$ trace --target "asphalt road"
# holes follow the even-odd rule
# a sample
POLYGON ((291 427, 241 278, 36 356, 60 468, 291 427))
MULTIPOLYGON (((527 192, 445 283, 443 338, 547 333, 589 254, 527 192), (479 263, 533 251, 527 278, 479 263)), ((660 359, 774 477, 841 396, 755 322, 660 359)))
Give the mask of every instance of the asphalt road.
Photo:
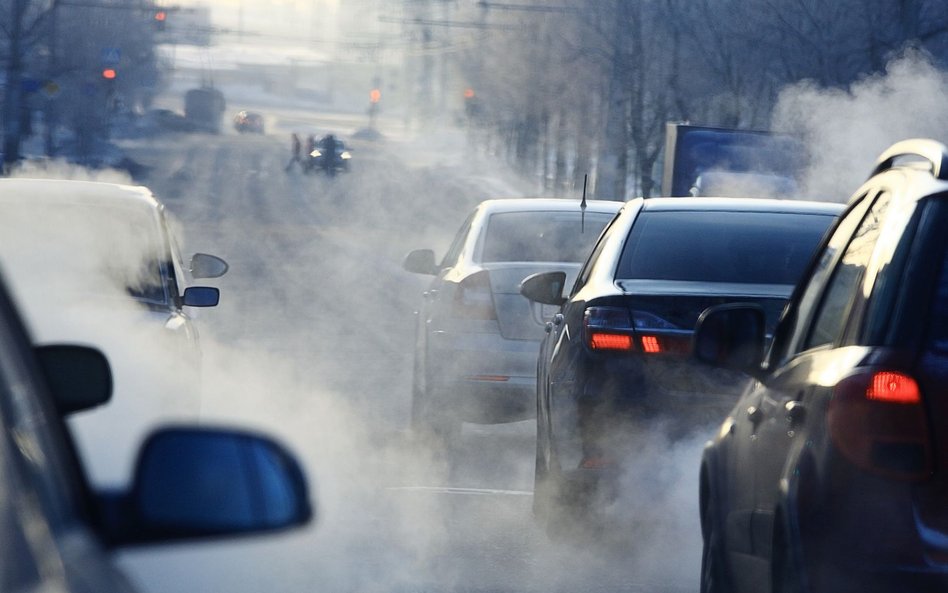
POLYGON ((424 143, 401 132, 381 142, 353 142, 353 172, 331 179, 283 170, 289 156, 289 127, 307 121, 299 114, 292 121, 270 122, 277 135, 171 135, 124 143, 131 156, 150 168, 145 180, 181 223, 185 254, 203 250, 226 258, 231 272, 213 283, 222 289, 221 306, 199 313, 206 360, 201 415, 204 422, 248 424, 277 434, 305 459, 320 517, 313 527, 279 536, 123 553, 122 563, 146 591, 394 592, 681 591, 696 589, 700 552, 696 504, 699 440, 672 447, 658 437, 645 449, 640 480, 630 486, 631 500, 609 531, 581 538, 551 539, 534 525, 531 516, 534 433, 530 422, 494 427, 466 425, 461 439, 448 450, 413 441, 407 430, 412 362, 412 308, 427 280, 400 270, 402 256, 414 247, 433 247, 440 255, 471 207, 504 189, 481 160, 467 161, 462 133, 428 133, 424 143))

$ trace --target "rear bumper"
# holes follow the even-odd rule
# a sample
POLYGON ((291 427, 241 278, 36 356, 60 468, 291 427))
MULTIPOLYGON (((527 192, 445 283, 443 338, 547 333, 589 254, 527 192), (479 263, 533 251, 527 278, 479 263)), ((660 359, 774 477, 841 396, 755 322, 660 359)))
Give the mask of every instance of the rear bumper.
POLYGON ((470 422, 491 424, 517 421, 534 417, 536 409, 536 371, 539 343, 535 341, 505 339, 498 334, 482 333, 456 333, 437 331, 430 334, 428 348, 428 376, 434 404, 452 412, 459 419, 470 422))

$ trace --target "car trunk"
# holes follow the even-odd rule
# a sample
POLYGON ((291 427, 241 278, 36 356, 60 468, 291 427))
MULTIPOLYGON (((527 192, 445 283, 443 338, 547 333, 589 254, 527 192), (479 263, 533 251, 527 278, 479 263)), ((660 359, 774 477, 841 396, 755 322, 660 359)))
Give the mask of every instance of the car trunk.
POLYGON ((552 263, 545 264, 532 262, 527 264, 510 263, 485 265, 489 272, 492 292, 498 322, 502 336, 507 339, 539 341, 543 337, 545 324, 559 311, 559 307, 531 302, 520 294, 520 285, 525 277, 538 273, 556 271, 566 272, 567 276, 564 293, 572 286, 579 268, 579 264, 552 263))

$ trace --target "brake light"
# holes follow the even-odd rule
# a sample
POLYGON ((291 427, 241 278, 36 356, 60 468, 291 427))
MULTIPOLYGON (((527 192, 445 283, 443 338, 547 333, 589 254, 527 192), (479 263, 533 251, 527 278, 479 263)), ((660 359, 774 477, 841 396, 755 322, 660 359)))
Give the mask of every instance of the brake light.
POLYGON ((643 336, 641 340, 642 344, 642 348, 644 352, 649 353, 662 353, 662 348, 658 338, 655 336, 643 336))
POLYGON ((594 350, 611 350, 628 351, 633 349, 633 343, 632 338, 633 332, 631 315, 627 309, 615 307, 588 307, 584 314, 584 328, 587 345, 594 350))
POLYGON ((904 404, 916 404, 921 402, 920 392, 917 384, 912 377, 896 372, 878 372, 873 375, 871 384, 866 393, 866 397, 871 400, 904 404))
POLYGON ((632 350, 632 336, 628 335, 597 332, 590 333, 589 341, 590 347, 595 350, 632 350))
POLYGON ((465 278, 459 283, 454 296, 454 316, 473 319, 490 320, 497 320, 493 299, 489 273, 485 269, 465 278))
POLYGON ((896 371, 881 371, 869 369, 857 372, 843 379, 836 385, 827 415, 829 433, 834 444, 844 456, 858 467, 886 477, 913 480, 924 479, 932 473, 933 457, 928 418, 918 383, 910 376, 896 371))

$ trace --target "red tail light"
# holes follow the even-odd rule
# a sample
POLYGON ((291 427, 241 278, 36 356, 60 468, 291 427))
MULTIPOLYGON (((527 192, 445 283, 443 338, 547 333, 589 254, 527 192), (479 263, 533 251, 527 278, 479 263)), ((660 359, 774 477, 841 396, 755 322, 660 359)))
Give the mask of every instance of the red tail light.
POLYGON ((658 337, 654 336, 643 336, 641 340, 642 344, 642 348, 644 352, 649 353, 662 353, 662 347, 658 337))
POLYGON ((871 400, 904 404, 917 404, 921 402, 921 395, 917 384, 912 377, 896 372, 878 372, 873 375, 871 384, 866 393, 866 397, 871 400))
POLYGON ((487 320, 497 320, 494 304, 489 273, 484 270, 464 278, 459 284, 455 293, 454 302, 454 314, 458 317, 487 320))
POLYGON ((591 332, 589 338, 589 344, 592 349, 597 350, 632 350, 633 345, 632 340, 632 336, 628 335, 606 333, 600 332, 591 332))
POLYGON ((632 319, 628 310, 616 307, 588 307, 584 315, 584 327, 587 345, 594 350, 615 350, 626 351, 634 349, 632 337, 633 333, 632 319))
POLYGON ((927 415, 918 384, 911 376, 899 372, 864 370, 847 377, 837 384, 829 407, 827 420, 830 434, 834 444, 846 458, 861 468, 887 477, 916 480, 928 477, 932 471, 932 449, 927 415))

